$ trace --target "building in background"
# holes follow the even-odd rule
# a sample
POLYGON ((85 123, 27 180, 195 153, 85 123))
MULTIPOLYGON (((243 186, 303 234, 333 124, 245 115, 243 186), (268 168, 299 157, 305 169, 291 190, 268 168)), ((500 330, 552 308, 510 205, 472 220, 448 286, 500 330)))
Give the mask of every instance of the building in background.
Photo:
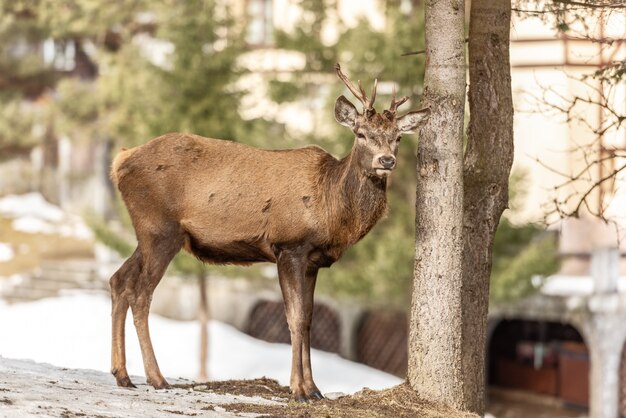
POLYGON ((570 36, 558 34, 549 22, 536 17, 514 20, 511 35, 512 84, 515 110, 515 159, 513 171, 524 175, 524 205, 508 216, 515 222, 547 222, 550 229, 558 232, 560 271, 555 275, 536 282, 543 286, 538 294, 516 304, 498 307, 490 312, 491 327, 489 376, 490 384, 548 396, 574 406, 589 407, 592 417, 614 417, 626 415, 624 343, 626 335, 623 323, 626 318, 626 244, 623 240, 626 208, 623 172, 595 187, 597 183, 624 165, 623 153, 626 146, 626 127, 623 123, 612 125, 616 113, 626 115, 626 83, 604 83, 584 76, 605 68, 609 63, 626 61, 626 12, 600 14, 585 21, 586 27, 572 28, 570 36), (621 358, 622 384, 618 385, 621 358), (565 218, 574 213, 579 218, 565 218), (583 32, 590 37, 574 35, 583 32))

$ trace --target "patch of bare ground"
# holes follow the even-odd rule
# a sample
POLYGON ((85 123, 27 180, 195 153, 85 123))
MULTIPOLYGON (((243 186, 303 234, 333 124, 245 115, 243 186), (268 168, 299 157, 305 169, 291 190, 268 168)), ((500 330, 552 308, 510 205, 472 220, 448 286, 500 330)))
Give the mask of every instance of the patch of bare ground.
POLYGON ((235 403, 220 405, 228 411, 236 413, 253 413, 271 417, 296 417, 300 418, 331 417, 360 418, 389 417, 397 418, 401 417, 422 418, 479 418, 476 415, 459 411, 443 405, 423 400, 404 383, 393 388, 381 391, 365 389, 353 395, 345 396, 335 400, 326 399, 304 403, 300 403, 290 400, 289 388, 279 385, 274 379, 262 378, 253 380, 238 380, 174 385, 173 387, 227 394, 251 396, 256 396, 279 401, 284 399, 285 403, 270 405, 262 405, 250 403, 235 403))
POLYGON ((203 383, 177 384, 172 385, 173 388, 190 389, 202 392, 211 392, 221 394, 227 394, 247 396, 257 396, 269 399, 280 398, 288 399, 290 395, 289 387, 282 386, 275 380, 264 377, 251 380, 240 380, 212 381, 203 383))

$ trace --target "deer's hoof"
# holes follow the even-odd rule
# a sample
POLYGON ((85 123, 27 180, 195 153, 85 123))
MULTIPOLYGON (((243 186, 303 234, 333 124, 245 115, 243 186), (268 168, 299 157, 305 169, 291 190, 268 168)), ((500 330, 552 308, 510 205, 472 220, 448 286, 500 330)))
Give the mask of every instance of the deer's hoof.
POLYGON ((156 380, 149 379, 148 378, 147 383, 152 386, 156 389, 167 389, 171 388, 171 387, 165 379, 161 378, 162 379, 154 379, 156 380))
POLYGON ((293 393, 293 397, 296 402, 305 402, 323 399, 324 398, 320 391, 319 390, 315 390, 309 393, 305 394, 304 391, 299 390, 297 391, 291 393, 293 393))
POLYGON ((127 376, 116 379, 117 381, 117 385, 121 387, 130 388, 136 388, 136 387, 132 382, 128 376, 127 376))
POLYGON ((295 401, 298 402, 306 402, 308 399, 303 390, 301 389, 297 389, 296 391, 292 390, 292 394, 295 401))
POLYGON ((318 389, 315 389, 315 390, 311 392, 307 395, 309 399, 313 400, 317 400, 324 399, 324 397, 318 389))
POLYGON ((121 371, 117 369, 112 369, 111 372, 115 378, 116 380, 117 385, 120 387, 132 388, 136 388, 136 387, 132 382, 129 377, 126 371, 121 371))

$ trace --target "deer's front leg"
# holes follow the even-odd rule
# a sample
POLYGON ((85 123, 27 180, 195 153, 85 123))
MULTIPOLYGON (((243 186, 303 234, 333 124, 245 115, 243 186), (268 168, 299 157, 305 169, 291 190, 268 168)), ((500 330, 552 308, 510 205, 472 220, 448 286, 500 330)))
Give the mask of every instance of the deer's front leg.
POLYGON ((309 268, 306 272, 303 288, 304 327, 302 336, 303 340, 302 347, 302 360, 303 368, 304 388, 306 396, 310 399, 322 399, 323 397, 313 380, 310 355, 310 335, 314 303, 314 291, 316 283, 318 268, 309 268))
POLYGON ((304 293, 303 285, 305 279, 306 263, 306 259, 295 251, 281 250, 277 257, 277 263, 280 285, 283 296, 286 316, 290 331, 292 350, 292 365, 290 383, 290 388, 294 398, 298 401, 305 401, 307 398, 304 383, 302 357, 303 335, 305 328, 304 293))

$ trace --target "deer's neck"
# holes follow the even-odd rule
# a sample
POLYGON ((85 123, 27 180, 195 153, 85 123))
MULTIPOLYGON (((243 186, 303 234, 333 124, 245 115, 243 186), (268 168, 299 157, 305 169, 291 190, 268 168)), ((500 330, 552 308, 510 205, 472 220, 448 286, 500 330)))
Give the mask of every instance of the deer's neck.
POLYGON ((330 238, 339 244, 352 245, 368 233, 371 229, 386 212, 387 208, 386 193, 386 179, 368 176, 357 162, 357 156, 353 151, 341 160, 328 165, 323 177, 325 198, 328 210, 330 233, 334 236, 330 238))

